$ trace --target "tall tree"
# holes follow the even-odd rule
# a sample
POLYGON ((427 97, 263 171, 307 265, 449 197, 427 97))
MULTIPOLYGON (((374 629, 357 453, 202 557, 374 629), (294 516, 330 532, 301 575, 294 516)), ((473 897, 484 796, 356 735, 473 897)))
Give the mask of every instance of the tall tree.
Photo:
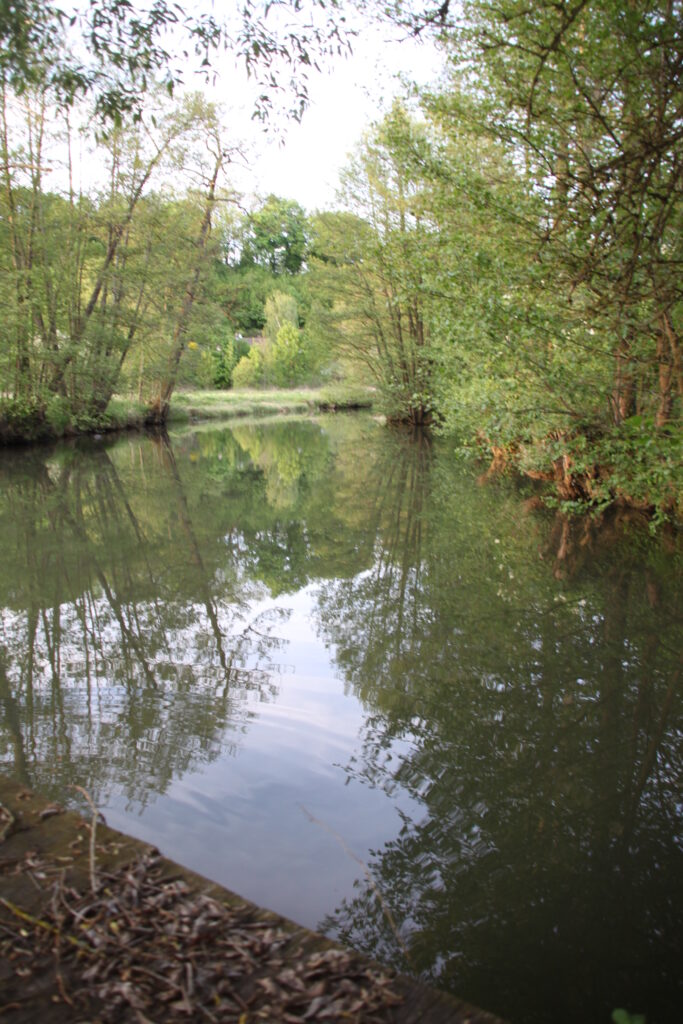
POLYGON ((151 422, 163 423, 167 418, 171 397, 177 381, 179 365, 188 340, 188 330, 203 271, 207 268, 208 245, 211 233, 214 210, 220 197, 220 178, 233 153, 233 147, 227 146, 222 136, 221 126, 215 109, 196 96, 187 111, 191 120, 194 149, 195 175, 199 180, 201 202, 203 210, 201 220, 193 246, 194 257, 185 282, 183 294, 173 332, 171 346, 153 398, 148 408, 148 417, 151 422))
POLYGON ((366 138, 343 178, 342 197, 348 212, 342 215, 321 215, 317 221, 317 232, 313 245, 313 280, 328 302, 319 310, 340 351, 365 366, 382 392, 389 416, 421 425, 430 419, 432 410, 432 355, 426 316, 427 294, 424 275, 433 251, 436 230, 424 192, 424 181, 419 166, 427 147, 422 127, 413 122, 399 103, 366 138))
MULTIPOLYGON (((497 379, 522 414, 516 429, 511 417, 509 439, 535 448, 547 474, 557 477, 563 497, 608 501, 617 489, 645 505, 676 503, 675 464, 680 455, 680 421, 683 397, 681 247, 683 219, 683 7, 679 0, 560 0, 542 0, 531 8, 518 0, 467 0, 463 3, 405 5, 398 0, 388 12, 417 33, 436 28, 451 59, 453 80, 429 106, 442 131, 455 141, 466 132, 501 143, 525 180, 530 206, 518 226, 520 250, 527 262, 527 289, 522 262, 508 259, 496 302, 499 316, 500 361, 482 361, 479 383, 485 406, 490 382, 497 379), (514 381, 521 367, 521 389, 514 381)), ((491 223, 504 226, 509 217, 502 202, 491 223)), ((477 293, 488 291, 493 277, 484 270, 477 293)), ((456 303, 450 317, 458 336, 456 303)))

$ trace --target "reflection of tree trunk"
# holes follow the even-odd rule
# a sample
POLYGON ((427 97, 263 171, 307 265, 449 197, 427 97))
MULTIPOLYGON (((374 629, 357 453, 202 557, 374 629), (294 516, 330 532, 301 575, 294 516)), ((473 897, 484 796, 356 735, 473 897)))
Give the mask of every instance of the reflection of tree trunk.
MULTIPOLYGON (((91 558, 95 576, 100 584, 120 628, 121 638, 127 659, 132 664, 126 645, 135 653, 137 663, 141 666, 147 682, 151 687, 156 688, 157 684, 155 676, 148 664, 142 643, 135 635, 126 621, 123 612, 123 605, 118 599, 97 559, 91 553, 91 558)), ((87 528, 85 523, 82 504, 78 503, 74 513, 67 512, 66 516, 74 533, 78 537, 86 551, 91 550, 87 528)), ((96 498, 92 496, 88 504, 92 507, 100 507, 101 513, 105 518, 112 511, 102 504, 102 479, 100 476, 97 480, 98 493, 96 498)), ((112 474, 116 475, 113 467, 107 456, 107 466, 112 474)))
POLYGON ((170 440, 168 435, 164 434, 154 439, 159 446, 163 464, 168 471, 174 486, 174 490, 180 521, 188 541, 193 562, 198 568, 198 581, 204 605, 213 631, 220 663, 226 674, 231 673, 232 661, 226 657, 223 642, 223 634, 218 621, 217 613, 210 590, 207 584, 207 575, 193 528, 187 501, 170 440))
MULTIPOLYGON (((36 648, 42 598, 41 586, 45 573, 44 559, 37 538, 36 517, 41 514, 55 490, 55 486, 47 470, 45 463, 41 460, 37 465, 33 465, 32 478, 29 493, 21 511, 21 520, 23 524, 24 555, 27 568, 28 607, 26 611, 27 619, 27 639, 24 663, 22 667, 22 681, 25 691, 25 697, 29 745, 31 749, 34 723, 34 681, 36 669, 36 648)), ((49 524, 54 528, 53 513, 48 513, 49 524)), ((55 598, 55 602, 59 604, 59 594, 55 598)))
MULTIPOLYGON (((394 656, 399 656, 404 645, 407 616, 407 606, 412 572, 416 573, 412 584, 417 587, 421 562, 422 524, 421 520, 431 453, 431 441, 425 433, 415 431, 399 460, 392 451, 388 472, 376 474, 384 486, 376 493, 374 506, 377 528, 382 537, 381 553, 376 565, 377 583, 383 585, 384 599, 376 603, 375 610, 381 613, 393 608, 396 615, 396 626, 393 638, 394 656), (387 508, 391 513, 391 531, 382 530, 382 521, 387 508)), ((371 633, 377 627, 385 631, 385 621, 377 623, 373 619, 370 624, 371 633)), ((412 621, 415 626, 419 603, 414 599, 412 621)))
MULTIPOLYGON (((605 579, 604 630, 605 653, 602 667, 599 748, 602 752, 601 789, 604 799, 616 808, 623 805, 624 795, 620 781, 620 768, 628 758, 628 746, 621 735, 622 709, 625 693, 625 684, 623 663, 624 653, 624 644, 627 634, 627 612, 629 596, 629 577, 625 572, 617 570, 605 579), (617 756, 619 750, 626 752, 626 758, 617 756)), ((607 849, 611 840, 609 820, 605 817, 601 831, 603 849, 607 849)))
POLYGON ((671 679, 663 701, 660 717, 649 743, 645 754, 631 802, 631 812, 630 817, 635 818, 635 811, 639 807, 641 796, 650 775, 656 763, 658 751, 673 702, 675 696, 678 690, 681 673, 683 666, 683 659, 681 659, 671 679))
POLYGON ((24 739, 21 726, 21 721, 17 704, 12 694, 3 659, 0 654, 0 706, 3 711, 3 719, 7 726, 11 737, 14 754, 14 774, 23 784, 30 785, 30 779, 26 757, 24 739))

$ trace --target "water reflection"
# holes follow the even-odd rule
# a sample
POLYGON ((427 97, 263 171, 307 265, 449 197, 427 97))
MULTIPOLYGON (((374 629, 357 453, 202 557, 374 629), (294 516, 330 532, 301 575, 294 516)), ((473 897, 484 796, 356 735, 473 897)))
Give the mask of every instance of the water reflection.
POLYGON ((4 560, 0 693, 6 734, 18 777, 42 790, 62 796, 70 783, 85 774, 94 798, 105 801, 116 788, 143 807, 151 794, 163 793, 172 779, 233 746, 251 718, 245 696, 255 689, 262 700, 278 692, 271 673, 273 658, 282 641, 272 635, 273 622, 254 621, 247 611, 254 588, 239 572, 237 552, 224 543, 219 561, 200 541, 173 449, 166 437, 127 445, 131 465, 121 468, 105 449, 62 449, 52 458, 40 450, 8 456, 3 464, 2 519, 4 560))
MULTIPOLYGON (((174 438, 128 438, 109 446, 90 444, 3 453, 0 462, 0 758, 20 779, 63 800, 76 782, 104 805, 116 794, 149 816, 181 778, 189 779, 179 826, 231 848, 225 882, 271 904, 284 883, 273 851, 282 840, 293 855, 284 868, 299 919, 329 932, 517 1021, 607 1020, 616 1005, 648 1012, 648 1024, 677 1013, 681 888, 680 598, 674 540, 655 541, 623 521, 572 523, 536 509, 510 480, 481 481, 426 437, 388 433, 364 418, 329 418, 186 432, 174 438), (369 866, 384 903, 353 862, 348 886, 334 859, 349 860, 330 837, 335 831, 369 866), (313 873, 327 902, 319 915, 308 918, 313 873), (331 830, 307 831, 299 801, 311 809, 331 830)), ((179 839, 173 855, 191 861, 195 848, 179 839)))
POLYGON ((438 466, 430 474, 417 448, 390 517, 386 515, 373 567, 356 578, 321 587, 318 628, 334 646, 345 680, 367 709, 361 747, 345 767, 348 776, 368 787, 411 794, 417 810, 403 816, 401 832, 369 857, 372 886, 359 879, 356 894, 325 919, 322 926, 354 946, 422 975, 516 1020, 608 1020, 615 1006, 648 1007, 648 1020, 674 1020, 677 1003, 671 998, 680 964, 681 886, 680 604, 666 544, 650 548, 639 534, 624 538, 624 524, 548 521, 523 522, 500 512, 510 495, 488 490, 477 493, 472 482, 438 466))

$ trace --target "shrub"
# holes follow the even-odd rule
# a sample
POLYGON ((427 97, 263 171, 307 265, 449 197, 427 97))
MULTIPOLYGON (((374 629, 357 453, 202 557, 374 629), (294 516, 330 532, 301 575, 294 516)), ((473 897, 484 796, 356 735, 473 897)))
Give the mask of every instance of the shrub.
POLYGON ((263 378, 264 362, 260 349, 252 347, 247 356, 243 356, 235 367, 232 375, 233 385, 238 388, 243 387, 255 387, 261 384, 263 378))

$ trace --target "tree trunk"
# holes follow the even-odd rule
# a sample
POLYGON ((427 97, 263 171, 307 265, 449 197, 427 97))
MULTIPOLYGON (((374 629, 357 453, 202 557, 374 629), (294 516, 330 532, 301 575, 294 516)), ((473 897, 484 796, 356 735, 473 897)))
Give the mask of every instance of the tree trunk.
POLYGON ((625 420, 634 415, 636 410, 635 403, 636 392, 633 371, 631 364, 629 339, 625 338, 620 341, 615 358, 616 362, 612 398, 613 415, 615 424, 619 425, 625 420))
POLYGON ((196 244, 197 255, 194 269, 191 277, 186 286, 181 308, 173 335, 171 352, 168 359, 165 376, 160 383, 157 395, 147 409, 146 423, 153 425, 163 425, 167 419, 171 398, 176 384, 179 364, 186 344, 188 321, 194 302, 201 274, 203 256, 211 229, 211 219, 216 200, 216 185, 224 160, 224 151, 219 150, 212 176, 209 183, 205 211, 196 244))
POLYGON ((659 428, 664 426, 670 421, 673 409, 674 396, 673 391, 673 362, 671 349, 662 329, 657 335, 657 343, 656 347, 658 366, 658 405, 655 417, 655 426, 659 428))

